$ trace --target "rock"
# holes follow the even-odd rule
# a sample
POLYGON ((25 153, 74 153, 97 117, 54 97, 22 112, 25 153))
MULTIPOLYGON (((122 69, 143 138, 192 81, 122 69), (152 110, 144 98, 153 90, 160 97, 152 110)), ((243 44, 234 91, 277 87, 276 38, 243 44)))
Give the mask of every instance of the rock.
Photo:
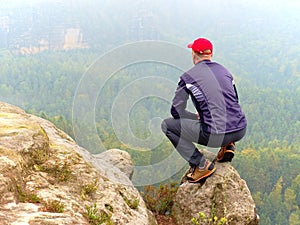
MULTIPOLYGON (((59 225, 66 224, 70 225, 75 224, 110 224, 146 225, 157 224, 152 214, 147 208, 137 189, 133 186, 128 176, 131 172, 126 174, 121 171, 126 163, 118 168, 111 164, 111 160, 96 157, 76 144, 70 137, 46 120, 26 113, 22 110, 9 104, 0 102, 0 224, 22 224, 39 225, 46 224, 59 225)), ((121 152, 121 157, 125 156, 121 152)), ((132 161, 128 166, 132 166, 132 161)))
MULTIPOLYGON (((223 224, 238 225, 255 225, 259 224, 254 201, 253 200, 250 192, 245 181, 241 179, 238 173, 230 163, 216 163, 217 170, 212 176, 208 177, 204 183, 200 184, 192 184, 185 181, 179 188, 174 199, 174 204, 172 208, 172 215, 178 224, 182 225, 187 224, 191 224, 191 220, 194 218, 198 220, 199 224, 209 224, 204 222, 204 218, 202 219, 199 218, 199 212, 208 219, 211 218, 217 218, 217 222, 213 224, 221 223, 222 219, 226 218, 227 222, 223 224)), ((215 157, 212 153, 204 152, 204 155, 211 160, 215 157)))
POLYGON ((111 149, 102 153, 95 155, 95 157, 103 160, 113 165, 118 168, 124 173, 128 176, 129 179, 131 179, 134 171, 134 167, 132 159, 129 153, 118 149, 111 149))

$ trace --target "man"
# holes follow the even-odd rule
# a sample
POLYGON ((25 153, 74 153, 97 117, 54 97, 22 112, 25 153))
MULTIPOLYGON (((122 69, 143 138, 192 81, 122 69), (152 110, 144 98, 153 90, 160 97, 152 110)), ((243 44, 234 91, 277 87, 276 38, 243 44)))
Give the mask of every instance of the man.
POLYGON ((187 46, 192 49, 192 58, 195 66, 181 76, 176 90, 171 109, 172 118, 165 119, 162 123, 162 130, 183 158, 187 160, 191 168, 191 172, 186 176, 189 182, 197 182, 211 175, 216 169, 213 163, 206 159, 203 155, 195 146, 192 142, 211 147, 221 147, 216 158, 216 162, 230 162, 234 156, 235 146, 235 142, 241 140, 245 134, 247 122, 244 114, 238 102, 238 96, 232 75, 225 67, 215 62, 211 61, 213 54, 213 45, 208 39, 200 38, 187 46), (197 113, 190 112, 186 109, 187 105, 187 101, 190 96, 197 113))

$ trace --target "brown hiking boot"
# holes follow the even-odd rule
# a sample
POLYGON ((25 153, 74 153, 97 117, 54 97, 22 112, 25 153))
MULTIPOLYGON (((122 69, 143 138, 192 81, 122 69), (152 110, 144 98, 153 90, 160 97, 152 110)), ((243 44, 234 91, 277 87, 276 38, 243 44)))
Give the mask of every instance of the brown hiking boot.
POLYGON ((233 157, 234 157, 235 145, 235 143, 234 142, 230 142, 228 145, 224 146, 222 146, 217 155, 216 160, 218 162, 231 162, 233 157))
POLYGON ((206 178, 215 172, 216 168, 213 163, 207 160, 206 159, 205 164, 203 169, 198 166, 195 167, 191 173, 187 174, 187 178, 188 182, 193 183, 199 182, 202 179, 206 178))

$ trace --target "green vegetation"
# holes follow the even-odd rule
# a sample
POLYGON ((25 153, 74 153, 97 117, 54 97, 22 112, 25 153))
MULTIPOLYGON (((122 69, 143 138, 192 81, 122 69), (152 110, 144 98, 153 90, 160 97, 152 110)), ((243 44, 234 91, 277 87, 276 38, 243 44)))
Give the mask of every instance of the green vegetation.
POLYGON ((43 204, 45 208, 44 210, 48 212, 59 213, 63 213, 64 211, 64 205, 61 201, 55 200, 48 200, 50 201, 43 202, 43 204))
POLYGON ((43 167, 43 165, 47 160, 49 157, 49 151, 47 147, 44 148, 46 149, 35 149, 31 151, 28 153, 24 153, 23 156, 25 158, 27 157, 28 159, 27 160, 28 162, 26 166, 30 168, 35 168, 33 169, 39 170, 39 168, 43 167))
POLYGON ((19 201, 22 202, 39 203, 43 200, 41 199, 34 193, 30 191, 24 190, 23 186, 18 184, 16 186, 17 196, 19 201))
POLYGON ((144 187, 142 192, 141 193, 144 200, 148 208, 148 209, 157 214, 163 214, 161 215, 170 214, 172 206, 173 206, 173 199, 177 191, 178 187, 177 183, 171 182, 173 183, 165 184, 166 185, 160 184, 160 186, 159 187, 153 186, 148 186, 144 187))
POLYGON ((137 209, 139 205, 139 200, 138 199, 134 199, 131 201, 125 197, 124 200, 128 206, 132 209, 137 209))
POLYGON ((111 205, 107 204, 105 204, 105 208, 109 210, 110 212, 114 212, 113 209, 113 207, 111 205))
POLYGON ((203 224, 210 225, 222 225, 226 224, 227 220, 227 219, 223 217, 224 218, 220 218, 220 219, 215 216, 213 216, 210 218, 207 217, 204 213, 200 212, 198 213, 198 217, 193 217, 191 220, 192 224, 199 225, 203 224))
POLYGON ((95 181, 82 186, 81 188, 80 195, 82 199, 86 199, 86 196, 92 197, 92 196, 96 191, 98 187, 98 182, 96 179, 95 181))
POLYGON ((261 224, 272 225, 275 220, 277 224, 294 224, 300 214, 299 205, 300 207, 300 173, 299 175, 300 161, 299 146, 288 145, 287 143, 275 141, 270 142, 268 147, 256 149, 247 149, 240 151, 234 161, 234 165, 239 171, 241 175, 246 181, 251 191, 259 213, 261 224))
POLYGON ((133 199, 129 199, 121 192, 119 192, 125 202, 129 207, 129 208, 133 209, 137 209, 139 205, 139 199, 135 198, 133 199))
POLYGON ((33 191, 31 191, 25 190, 23 186, 18 184, 16 186, 17 197, 20 202, 27 203, 41 203, 43 206, 43 210, 48 212, 63 213, 64 211, 64 205, 61 201, 55 200, 50 200, 46 201, 37 196, 33 191))
POLYGON ((97 205, 96 203, 92 204, 94 205, 86 206, 86 211, 84 214, 84 215, 88 220, 91 225, 98 225, 102 224, 109 225, 113 225, 113 224, 110 218, 111 218, 111 215, 109 215, 105 212, 104 211, 100 211, 97 207, 97 205))
POLYGON ((56 163, 53 165, 49 163, 48 164, 44 164, 40 166, 35 166, 35 169, 41 171, 45 172, 49 174, 55 178, 58 182, 64 182, 68 181, 73 177, 71 168, 70 167, 70 163, 66 161, 62 164, 58 164, 56 163))

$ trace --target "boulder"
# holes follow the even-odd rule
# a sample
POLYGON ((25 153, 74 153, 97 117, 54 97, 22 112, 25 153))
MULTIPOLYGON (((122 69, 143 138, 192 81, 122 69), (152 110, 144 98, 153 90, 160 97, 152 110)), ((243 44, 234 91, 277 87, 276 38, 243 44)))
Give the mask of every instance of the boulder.
MULTIPOLYGON (((54 225, 71 224, 133 224, 146 225, 157 224, 153 216, 147 209, 138 191, 132 184, 129 178, 132 173, 129 169, 132 165, 129 159, 118 168, 113 160, 108 160, 111 154, 107 153, 96 157, 78 145, 66 134, 44 119, 26 113, 21 109, 11 105, 0 102, 0 224, 24 224, 36 225, 49 224, 54 225)), ((119 151, 112 151, 116 159, 118 152, 122 158, 126 155, 119 151)))
POLYGON ((117 149, 111 149, 106 151, 105 151, 102 153, 95 155, 95 157, 101 159, 118 168, 124 173, 128 176, 129 179, 131 179, 134 171, 134 167, 132 159, 129 153, 128 152, 117 149))
MULTIPOLYGON (((200 224, 219 224, 242 225, 254 225, 259 224, 255 204, 245 181, 240 176, 231 164, 226 162, 227 163, 216 163, 215 165, 217 169, 214 174, 207 178, 204 182, 195 184, 188 183, 185 179, 178 189, 174 200, 174 204, 172 208, 172 215, 176 222, 181 225, 190 224, 196 224, 197 221, 200 224), (194 219, 194 223, 190 222, 194 219)), ((204 155, 211 160, 215 159, 215 155, 203 150, 204 155)))

